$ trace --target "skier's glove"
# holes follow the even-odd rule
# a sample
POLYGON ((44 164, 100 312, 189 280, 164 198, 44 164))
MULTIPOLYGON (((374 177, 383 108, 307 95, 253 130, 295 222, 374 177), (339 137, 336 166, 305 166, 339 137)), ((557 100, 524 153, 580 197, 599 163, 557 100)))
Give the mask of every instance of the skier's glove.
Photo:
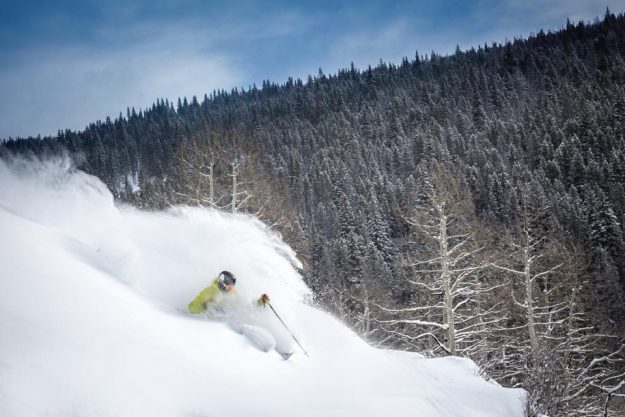
POLYGON ((265 307, 266 305, 270 300, 269 296, 267 294, 263 293, 257 301, 257 306, 260 307, 265 307))

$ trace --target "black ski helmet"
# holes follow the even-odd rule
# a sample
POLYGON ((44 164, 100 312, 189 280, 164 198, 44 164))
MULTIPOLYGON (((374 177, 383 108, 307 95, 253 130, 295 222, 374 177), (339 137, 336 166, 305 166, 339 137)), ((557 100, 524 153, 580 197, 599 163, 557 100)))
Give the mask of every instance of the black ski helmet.
POLYGON ((218 286, 221 291, 225 291, 227 285, 233 285, 233 287, 236 283, 236 279, 232 273, 228 271, 223 271, 219 274, 218 281, 218 286))

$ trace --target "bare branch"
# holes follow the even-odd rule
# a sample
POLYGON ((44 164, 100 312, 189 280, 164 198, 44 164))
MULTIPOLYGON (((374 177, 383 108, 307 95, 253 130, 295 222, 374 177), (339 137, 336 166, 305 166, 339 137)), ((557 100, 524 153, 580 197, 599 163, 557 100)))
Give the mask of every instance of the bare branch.
POLYGON ((539 273, 535 275, 531 278, 531 282, 535 282, 536 279, 542 276, 544 276, 551 273, 561 267, 564 264, 559 264, 552 268, 549 268, 551 269, 539 273))
POLYGON ((524 275, 524 273, 523 271, 519 271, 505 267, 500 266, 494 263, 489 263, 488 265, 508 272, 520 275, 524 275))

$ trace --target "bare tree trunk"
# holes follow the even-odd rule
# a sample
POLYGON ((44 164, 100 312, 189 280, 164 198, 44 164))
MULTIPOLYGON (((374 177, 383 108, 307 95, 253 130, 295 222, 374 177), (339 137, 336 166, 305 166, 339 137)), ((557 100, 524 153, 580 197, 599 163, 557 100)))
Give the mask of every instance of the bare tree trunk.
POLYGON ((216 203, 214 195, 214 154, 212 150, 209 165, 209 172, 208 176, 209 186, 209 203, 212 207, 216 205, 216 203))
MULTIPOLYGON (((526 298, 525 302, 528 321, 528 329, 533 360, 537 359, 538 349, 538 342, 535 325, 534 316, 535 318, 533 303, 531 265, 531 260, 529 256, 529 241, 526 240, 527 243, 524 249, 524 273, 526 294, 526 298)), ((529 239, 529 237, 525 236, 529 239)))
POLYGON ((370 301, 368 291, 366 285, 364 287, 364 298, 363 303, 364 301, 363 321, 364 327, 363 325, 364 330, 363 334, 366 342, 369 342, 369 337, 371 328, 370 305, 370 301))
POLYGON ((444 319, 443 323, 447 325, 447 341, 449 350, 451 355, 456 355, 456 350, 455 325, 453 306, 453 298, 451 292, 451 278, 449 269, 449 259, 447 233, 447 217, 445 211, 444 204, 437 207, 439 214, 439 242, 441 258, 441 278, 444 290, 444 319))
POLYGON ((238 196, 237 189, 238 184, 237 181, 239 165, 236 161, 232 163, 232 175, 231 173, 232 180, 232 187, 231 198, 232 196, 231 205, 231 209, 232 213, 236 213, 237 211, 237 194, 238 196))

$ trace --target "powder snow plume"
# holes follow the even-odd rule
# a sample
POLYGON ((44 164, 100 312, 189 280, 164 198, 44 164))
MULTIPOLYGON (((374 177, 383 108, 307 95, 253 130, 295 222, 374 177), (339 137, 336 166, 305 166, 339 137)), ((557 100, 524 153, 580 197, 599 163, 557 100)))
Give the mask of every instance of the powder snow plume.
POLYGON ((179 206, 163 212, 147 212, 116 204, 103 182, 74 168, 67 158, 44 161, 17 159, 0 163, 0 415, 9 417, 56 416, 174 417, 243 416, 425 416, 490 417, 523 415, 524 391, 501 388, 483 381, 471 360, 453 357, 428 360, 416 354, 373 349, 333 317, 305 303, 311 293, 298 273, 299 261, 280 236, 252 217, 179 206), (295 354, 286 362, 278 353, 260 351, 229 322, 187 315, 186 304, 222 270, 231 270, 237 277, 237 295, 251 313, 238 317, 240 324, 261 324, 284 330, 268 310, 259 310, 252 302, 262 293, 269 293, 273 304, 310 356, 295 348, 295 354))
POLYGON ((183 310, 192 296, 202 287, 207 285, 222 270, 231 270, 240 280, 239 291, 250 297, 265 292, 293 301, 301 301, 309 292, 295 269, 301 266, 294 253, 279 237, 258 220, 245 215, 234 215, 213 210, 184 207, 176 207, 164 212, 148 212, 114 204, 112 195, 100 180, 74 168, 69 159, 60 158, 41 162, 19 159, 8 162, 0 161, 0 204, 6 209, 34 222, 47 226, 75 239, 76 244, 87 245, 98 254, 99 266, 137 290, 168 306, 183 310))

